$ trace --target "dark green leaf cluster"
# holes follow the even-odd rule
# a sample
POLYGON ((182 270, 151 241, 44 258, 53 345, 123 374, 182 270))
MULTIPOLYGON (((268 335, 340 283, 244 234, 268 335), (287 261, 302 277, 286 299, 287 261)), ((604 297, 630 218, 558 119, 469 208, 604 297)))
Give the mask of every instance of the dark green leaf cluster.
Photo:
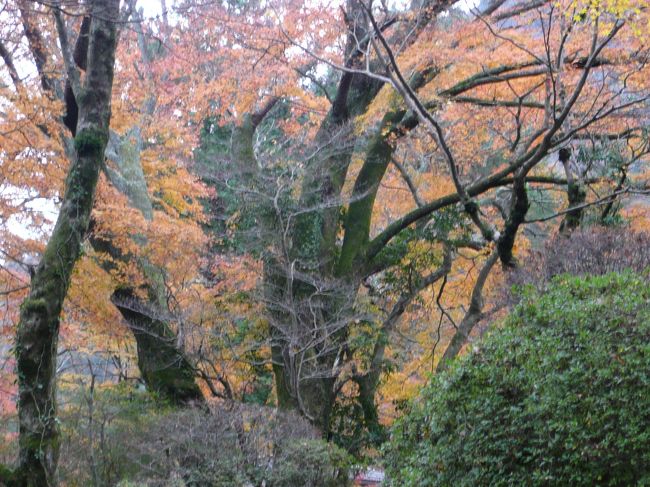
POLYGON ((206 210, 212 217, 206 225, 208 233, 215 237, 221 250, 225 249, 239 251, 243 251, 243 244, 238 237, 241 231, 249 230, 255 226, 255 220, 244 204, 242 190, 248 183, 242 180, 242 175, 232 170, 232 165, 228 157, 233 129, 230 124, 222 124, 218 118, 213 117, 204 119, 199 148, 194 153, 195 171, 199 173, 206 184, 216 189, 217 193, 216 197, 204 200, 206 210), (235 213, 240 215, 236 222, 238 231, 233 233, 228 231, 228 223, 235 213))
POLYGON ((541 293, 529 287, 523 289, 520 303, 501 329, 497 329, 448 371, 435 377, 394 428, 385 458, 392 485, 408 486, 521 485, 650 485, 650 285, 647 278, 630 273, 579 278, 562 275, 551 281, 546 292, 541 293))

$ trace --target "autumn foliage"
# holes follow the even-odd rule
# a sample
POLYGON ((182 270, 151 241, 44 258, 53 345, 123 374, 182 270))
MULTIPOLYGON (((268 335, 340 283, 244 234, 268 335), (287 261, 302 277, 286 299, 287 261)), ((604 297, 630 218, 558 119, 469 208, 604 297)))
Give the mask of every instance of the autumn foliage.
MULTIPOLYGON (((57 374, 62 397, 97 380, 105 385, 143 381, 162 401, 174 401, 173 387, 154 389, 140 331, 155 324, 183 374, 190 374, 207 402, 247 402, 293 410, 354 454, 374 454, 386 431, 431 373, 444 369, 509 309, 503 287, 549 263, 536 257, 549 241, 586 239, 577 228, 592 225, 647 230, 649 47, 650 18, 645 0, 480 1, 475 6, 449 0, 396 3, 349 0, 344 2, 168 0, 155 9, 139 10, 137 2, 123 2, 112 95, 111 134, 91 216, 90 232, 82 247, 62 313, 57 374)), ((85 13, 83 2, 36 2, 10 0, 0 13, 0 238, 2 242, 0 260, 0 409, 8 418, 15 414, 14 360, 10 351, 21 304, 53 227, 70 165, 70 133, 64 124, 67 71, 53 11, 60 10, 73 48, 85 13)), ((569 254, 546 253, 554 259, 583 259, 577 249, 569 254)), ((609 243, 614 255, 618 240, 609 243)))

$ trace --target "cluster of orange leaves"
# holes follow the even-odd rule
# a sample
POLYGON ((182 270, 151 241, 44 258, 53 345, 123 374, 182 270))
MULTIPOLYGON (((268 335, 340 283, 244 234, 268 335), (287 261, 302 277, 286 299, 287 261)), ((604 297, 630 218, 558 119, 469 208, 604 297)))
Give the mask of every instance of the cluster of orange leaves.
MULTIPOLYGON (((145 278, 136 262, 141 258, 164 270, 165 284, 178 326, 191 324, 191 347, 200 348, 207 332, 228 330, 237 316, 247 316, 262 330, 261 305, 237 296, 255 289, 261 266, 251 258, 221 257, 215 260, 206 255, 208 238, 200 225, 207 220, 200 200, 214 195, 191 171, 192 156, 204 118, 217 115, 226 124, 262 107, 273 96, 289 100, 292 115, 279 123, 288 136, 310 138, 329 107, 323 92, 304 85, 304 72, 319 77, 315 66, 340 65, 346 28, 337 2, 315 4, 292 1, 235 7, 189 5, 171 26, 156 20, 145 24, 151 59, 145 63, 137 46, 137 32, 126 28, 121 37, 114 88, 112 128, 121 134, 140 124, 146 148, 140 156, 155 217, 149 222, 103 177, 99 185, 94 213, 96 232, 135 259, 115 263, 117 269, 109 275, 99 265, 106 257, 88 249, 78 263, 66 305, 62 331, 63 346, 80 351, 118 353, 129 335, 109 297, 119 283, 137 284, 145 278), (155 92, 157 105, 151 115, 140 112, 147 98, 155 92), (204 279, 206 273, 219 276, 215 284, 204 279), (298 122, 306 114, 308 123, 298 122)), ((481 70, 530 61, 530 57, 518 44, 542 54, 540 40, 521 24, 539 33, 539 21, 534 10, 510 29, 500 30, 501 38, 495 37, 482 21, 440 22, 398 56, 401 68, 406 74, 435 64, 440 72, 418 92, 422 100, 440 103, 436 115, 444 126, 462 173, 474 175, 491 154, 506 153, 515 139, 513 118, 519 117, 524 127, 537 127, 543 120, 545 111, 538 108, 482 107, 455 102, 441 92, 481 70)), ((40 95, 36 76, 26 79, 24 92, 17 92, 8 85, 0 88, 0 97, 8 108, 0 123, 2 182, 0 197, 3 250, 15 256, 42 250, 47 234, 43 215, 30 209, 22 195, 54 200, 61 194, 68 164, 58 136, 63 106, 40 95), (27 239, 14 235, 6 226, 10 219, 22 219, 24 225, 35 230, 27 239)), ((400 323, 400 332, 413 337, 419 347, 391 348, 388 356, 401 364, 399 370, 387 380, 380 394, 385 402, 409 397, 443 350, 454 329, 447 323, 441 328, 442 344, 432 357, 432 345, 437 339, 439 284, 424 292, 421 305, 411 307, 400 323)), ((396 143, 423 200, 428 201, 453 192, 453 184, 432 140, 420 129, 396 143)), ((455 262, 441 302, 455 320, 461 319, 484 254, 469 251, 455 262)), ((379 190, 372 229, 375 234, 416 205, 399 173, 392 165, 379 190)), ((486 100, 509 100, 528 93, 526 102, 546 103, 545 74, 480 86, 465 95, 486 100)), ((629 91, 649 90, 648 70, 631 70, 633 56, 647 41, 630 28, 603 55, 617 62, 617 72, 626 78, 629 91)), ((371 131, 388 107, 403 103, 387 85, 364 115, 355 120, 360 134, 371 131)), ((248 368, 239 358, 246 350, 223 350, 217 359, 220 372, 232 373, 234 385, 244 384, 248 368)), ((564 49, 567 55, 582 56, 590 43, 591 23, 577 23, 564 49)), ((5 337, 11 336, 21 292, 7 297, 2 329, 5 337)), ((594 124, 594 129, 622 131, 634 121, 624 116, 594 124)), ((596 83, 587 85, 575 112, 588 111, 590 100, 604 89, 596 83)), ((3 269, 0 276, 7 289, 27 281, 24 273, 3 269)), ((563 72, 563 82, 570 90, 582 72, 568 65, 563 72)), ((550 49, 557 51, 563 22, 554 22, 550 49)), ((564 0, 557 7, 563 15, 576 7, 564 0)), ((497 287, 499 272, 493 272, 487 294, 497 287)), ((358 172, 361 160, 354 162, 348 181, 358 172)), ((5 374, 0 385, 0 402, 8 382, 5 374)), ((17 35, 17 26, 7 25, 2 30, 17 35)), ((523 250, 530 244, 521 237, 517 248, 523 250)), ((62 65, 52 66, 61 75, 62 65)))

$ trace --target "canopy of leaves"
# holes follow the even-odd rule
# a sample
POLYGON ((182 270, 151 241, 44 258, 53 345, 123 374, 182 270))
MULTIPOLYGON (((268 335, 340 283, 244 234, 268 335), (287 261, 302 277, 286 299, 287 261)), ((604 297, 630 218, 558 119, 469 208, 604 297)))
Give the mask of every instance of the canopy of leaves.
POLYGON ((629 272, 581 278, 560 276, 552 280, 547 291, 543 294, 528 287, 523 290, 521 302, 501 329, 495 331, 447 373, 438 375, 413 403, 408 414, 396 424, 385 457, 392 485, 409 486, 444 485, 644 485, 650 480, 650 331, 650 285, 646 278, 629 272))
MULTIPOLYGON (((461 187, 469 189, 492 236, 502 231, 512 212, 514 172, 525 178, 530 208, 513 244, 518 259, 527 248, 539 249, 564 216, 572 177, 587 189, 583 221, 612 222, 627 217, 639 228, 648 228, 648 129, 650 125, 647 0, 488 1, 469 12, 467 2, 432 0, 408 2, 203 1, 169 0, 169 17, 145 18, 134 10, 122 27, 113 91, 112 138, 116 140, 99 185, 92 217, 92 235, 77 264, 63 314, 59 345, 60 382, 102 360, 106 365, 103 380, 118 382, 137 379, 136 342, 112 299, 117 288, 132 287, 149 316, 168 323, 178 346, 196 366, 204 392, 216 398, 270 405, 279 399, 271 344, 280 344, 292 361, 296 385, 322 380, 337 402, 330 417, 339 430, 325 435, 352 450, 376 440, 440 360, 463 321, 484 267, 494 249, 467 215, 450 171, 456 165, 461 187), (431 130, 387 76, 400 70, 429 114, 438 122, 451 153, 446 157, 431 130), (381 31, 396 58, 395 67, 386 64, 380 45, 381 31), (365 411, 374 409, 381 426, 365 433, 365 411), (574 154, 565 168, 555 160, 561 148, 574 154), (362 408, 360 378, 373 385, 362 408), (275 260, 279 271, 270 280, 265 272, 275 260), (382 28, 368 37, 371 16, 382 28), (92 239, 111 244, 95 248, 92 239)), ((5 304, 0 322, 0 415, 13 411, 15 374, 9 346, 33 264, 37 263, 54 221, 42 203, 58 208, 69 163, 62 97, 66 76, 53 16, 57 1, 8 0, 0 18, 0 95, 0 296, 5 304), (43 42, 29 42, 30 23, 43 42), (17 225, 31 233, 15 235, 17 225)), ((506 273, 495 266, 485 286, 483 322, 504 304, 492 295, 506 273)), ((73 39, 81 26, 84 2, 65 2, 64 17, 73 39)), ((197 463, 203 470, 219 448, 231 455, 231 444, 201 443, 197 463)), ((558 257, 558 263, 589 266, 582 240, 576 240, 581 259, 558 257)), ((296 458, 310 466, 316 457, 294 442, 296 458)), ((528 271, 539 262, 527 256, 521 262, 528 271)), ((297 462, 297 475, 311 471, 297 462)), ((549 267, 542 281, 557 273, 549 267)), ((479 325, 464 336, 478 335, 479 325)))

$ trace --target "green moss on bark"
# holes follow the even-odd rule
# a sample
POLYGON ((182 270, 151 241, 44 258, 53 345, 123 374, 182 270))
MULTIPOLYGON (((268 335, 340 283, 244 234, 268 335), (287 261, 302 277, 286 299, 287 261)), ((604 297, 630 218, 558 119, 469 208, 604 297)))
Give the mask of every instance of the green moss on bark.
POLYGON ((0 463, 0 486, 7 487, 14 487, 18 485, 17 479, 14 471, 5 466, 0 463))
POLYGON ((103 152, 107 142, 107 137, 105 131, 103 130, 91 128, 85 128, 77 134, 74 140, 74 145, 79 157, 86 157, 91 156, 103 157, 103 152))
POLYGON ((41 298, 28 298, 21 304, 21 312, 25 314, 43 314, 47 313, 47 303, 45 299, 41 298))

